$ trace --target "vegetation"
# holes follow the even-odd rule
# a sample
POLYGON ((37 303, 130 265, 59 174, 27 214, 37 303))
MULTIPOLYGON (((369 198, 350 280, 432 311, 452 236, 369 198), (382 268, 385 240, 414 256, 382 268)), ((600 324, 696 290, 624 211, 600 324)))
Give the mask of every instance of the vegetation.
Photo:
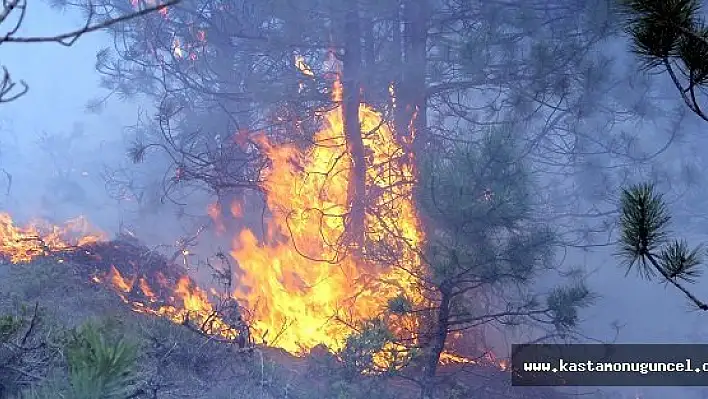
POLYGON ((632 38, 634 52, 642 59, 644 66, 647 70, 656 70, 668 74, 688 108, 702 119, 708 122, 708 116, 704 112, 702 104, 703 91, 708 83, 708 27, 701 15, 701 0, 621 0, 620 3, 625 17, 626 29, 632 38))
POLYGON ((658 278, 663 282, 671 284, 680 291, 700 310, 708 311, 708 304, 697 298, 684 284, 695 283, 702 273, 702 260, 705 249, 701 246, 691 248, 685 240, 674 238, 669 230, 671 218, 670 213, 662 195, 658 193, 653 185, 645 183, 632 186, 622 191, 621 199, 620 222, 621 231, 619 255, 623 258, 628 273, 634 268, 641 277, 649 279, 658 278))
MULTIPOLYGON (((423 249, 429 274, 420 277, 425 297, 436 298, 432 308, 419 332, 422 338, 421 353, 423 398, 433 398, 437 366, 451 334, 486 327, 501 331, 512 326, 522 326, 527 331, 535 331, 533 339, 561 337, 570 338, 578 322, 578 310, 592 303, 593 296, 581 280, 571 281, 569 286, 558 287, 545 297, 534 292, 533 282, 540 276, 557 268, 554 262, 555 242, 554 233, 532 203, 531 194, 535 188, 527 167, 520 159, 517 133, 512 126, 505 128, 491 128, 476 144, 456 143, 423 159, 421 172, 420 207, 425 222, 427 240, 423 249)), ((419 313, 426 311, 414 306, 408 312, 419 313)))
POLYGON ((229 346, 212 341, 186 327, 168 321, 140 315, 120 306, 116 308, 117 297, 103 288, 92 287, 70 272, 75 267, 69 264, 39 261, 34 263, 15 267, 6 265, 0 266, 4 278, 0 285, 0 306, 2 338, 0 344, 0 396, 21 399, 46 399, 59 397, 93 399, 143 399, 181 396, 250 398, 257 397, 268 399, 275 397, 269 391, 279 392, 281 379, 289 375, 270 360, 233 352, 229 346), (44 290, 35 290, 33 281, 45 274, 52 275, 51 284, 46 285, 44 290), (20 305, 27 302, 36 304, 30 307, 20 305))

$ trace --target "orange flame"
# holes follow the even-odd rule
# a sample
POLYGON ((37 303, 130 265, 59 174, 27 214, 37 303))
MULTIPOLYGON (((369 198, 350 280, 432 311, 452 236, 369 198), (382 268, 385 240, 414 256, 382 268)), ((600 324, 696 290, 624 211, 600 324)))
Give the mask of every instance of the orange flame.
POLYGON ((126 293, 130 292, 133 288, 134 280, 130 281, 125 280, 117 269, 112 264, 109 274, 109 278, 113 285, 115 287, 121 291, 126 293))
MULTIPOLYGON (((243 230, 235 240, 232 255, 243 269, 242 287, 233 294, 237 299, 248 304, 253 316, 254 337, 293 353, 302 353, 322 343, 334 351, 341 349, 346 338, 353 330, 335 319, 344 318, 355 323, 376 317, 387 307, 387 300, 399 296, 421 300, 415 288, 416 281, 407 270, 416 270, 421 264, 415 252, 406 248, 418 248, 423 238, 412 200, 413 170, 411 159, 405 157, 393 131, 378 112, 362 103, 359 112, 364 144, 368 153, 367 183, 372 198, 367 200, 378 212, 368 214, 365 221, 368 241, 381 243, 391 238, 392 230, 398 234, 401 267, 348 257, 336 264, 325 261, 338 257, 337 245, 346 233, 345 220, 348 210, 351 161, 343 134, 343 115, 340 107, 325 113, 321 130, 315 134, 315 146, 305 151, 290 145, 276 146, 261 137, 260 145, 273 163, 263 187, 267 193, 267 204, 273 215, 267 224, 265 239, 260 242, 251 230, 243 230)), ((341 84, 334 82, 333 97, 341 100, 341 84)))
MULTIPOLYGON (((238 334, 234 326, 229 325, 219 317, 214 306, 210 301, 206 292, 195 285, 189 277, 184 276, 179 279, 174 287, 170 287, 164 279, 158 279, 160 288, 169 292, 169 304, 154 306, 158 299, 153 289, 144 278, 137 279, 140 292, 147 300, 148 304, 137 300, 129 299, 129 294, 134 291, 136 277, 129 279, 123 276, 115 267, 111 267, 109 274, 109 279, 122 301, 130 305, 133 311, 140 313, 149 314, 166 318, 175 323, 181 324, 188 320, 195 326, 201 329, 205 332, 226 338, 235 338, 238 334)), ((94 277, 94 281, 99 283, 103 280, 94 277)))
POLYGON ((45 221, 34 220, 25 227, 16 226, 11 216, 6 213, 0 213, 0 255, 15 263, 29 262, 35 258, 73 249, 103 240, 105 235, 94 231, 83 217, 70 220, 62 226, 53 226, 45 221))
POLYGON ((223 234, 226 228, 221 216, 221 211, 220 207, 218 203, 213 203, 208 205, 207 209, 207 213, 213 222, 216 228, 217 234, 223 234))

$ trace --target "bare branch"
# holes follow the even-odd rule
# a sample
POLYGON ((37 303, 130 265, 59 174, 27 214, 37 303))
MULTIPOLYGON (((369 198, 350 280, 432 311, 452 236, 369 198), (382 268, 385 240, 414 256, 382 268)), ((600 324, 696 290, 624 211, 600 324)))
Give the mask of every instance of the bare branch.
POLYGON ((7 42, 14 43, 46 43, 51 42, 58 43, 65 46, 72 46, 79 38, 85 34, 100 30, 132 19, 137 18, 179 3, 182 0, 170 0, 167 2, 159 5, 148 7, 138 11, 97 23, 92 23, 93 16, 93 12, 90 13, 85 26, 76 30, 53 36, 14 37, 11 32, 0 39, 0 44, 7 42))

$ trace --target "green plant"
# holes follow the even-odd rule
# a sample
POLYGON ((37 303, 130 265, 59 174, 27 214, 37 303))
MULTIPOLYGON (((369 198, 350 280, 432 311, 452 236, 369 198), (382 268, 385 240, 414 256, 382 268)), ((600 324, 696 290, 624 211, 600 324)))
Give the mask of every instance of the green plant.
POLYGON ((708 304, 697 298, 683 283, 695 283, 703 272, 702 259, 705 251, 701 245, 691 249, 686 241, 672 238, 669 229, 671 216, 663 196, 656 192, 654 185, 645 183, 635 185, 623 190, 620 203, 620 224, 621 232, 618 255, 622 257, 628 274, 635 267, 640 276, 647 279, 653 279, 659 275, 660 279, 672 285, 679 290, 698 308, 708 312, 708 304))
POLYGON ((71 397, 75 399, 123 399, 129 397, 136 389, 137 376, 136 365, 138 349, 136 345, 121 338, 109 342, 96 324, 91 322, 86 324, 72 334, 66 349, 71 397))

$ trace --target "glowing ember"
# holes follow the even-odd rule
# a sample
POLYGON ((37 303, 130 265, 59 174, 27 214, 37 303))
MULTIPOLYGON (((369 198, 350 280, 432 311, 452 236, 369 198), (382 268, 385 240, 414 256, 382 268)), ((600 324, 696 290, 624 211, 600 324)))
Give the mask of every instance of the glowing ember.
POLYGON ((309 65, 306 64, 304 57, 297 55, 295 58, 295 64, 296 68, 300 70, 303 74, 307 76, 314 77, 314 73, 309 65))

